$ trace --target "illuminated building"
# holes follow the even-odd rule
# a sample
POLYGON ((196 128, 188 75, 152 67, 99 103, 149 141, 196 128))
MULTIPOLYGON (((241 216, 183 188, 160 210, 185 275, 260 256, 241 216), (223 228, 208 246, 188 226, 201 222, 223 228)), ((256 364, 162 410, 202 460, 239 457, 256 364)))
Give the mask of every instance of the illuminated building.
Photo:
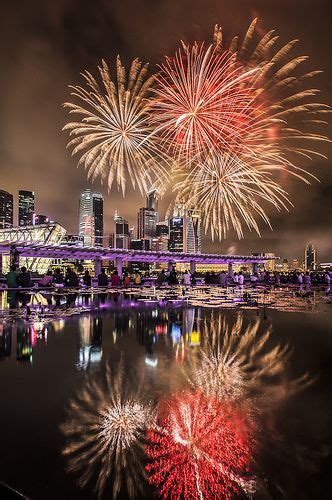
POLYGON ((137 250, 142 250, 149 251, 150 249, 150 239, 144 238, 140 239, 135 239, 131 240, 130 245, 130 249, 137 250))
POLYGON ((156 236, 164 236, 168 238, 169 236, 169 227, 167 221, 161 221, 163 222, 158 222, 156 225, 156 236))
POLYGON ((164 236, 160 235, 162 236, 155 236, 157 237, 151 239, 151 250, 157 252, 163 252, 168 250, 168 240, 169 242, 168 236, 164 236))
POLYGON ((304 267, 306 271, 312 271, 316 270, 317 266, 317 254, 316 250, 312 244, 308 244, 306 247, 304 255, 304 267))
POLYGON ((185 243, 184 239, 185 229, 185 222, 184 217, 171 217, 169 224, 169 251, 178 252, 185 252, 185 243))
POLYGON ((148 192, 146 200, 146 206, 139 209, 137 217, 137 239, 147 238, 151 238, 156 236, 156 225, 158 221, 157 203, 156 190, 151 190, 153 191, 148 192))
POLYGON ((270 253, 272 252, 268 253, 256 253, 252 254, 255 256, 259 256, 269 259, 267 258, 271 257, 271 260, 266 260, 264 264, 265 269, 270 272, 274 272, 276 270, 275 253, 270 253))
MULTIPOLYGON (((58 223, 53 222, 48 224, 32 226, 20 226, 7 229, 0 229, 0 243, 3 242, 15 244, 30 243, 56 244, 60 244, 65 236, 66 230, 58 223)), ((20 257, 20 265, 25 266, 32 272, 37 272, 40 274, 45 274, 49 268, 52 262, 52 258, 32 257, 20 257)), ((3 272, 8 272, 10 263, 10 257, 7 255, 3 255, 2 258, 3 272)))
POLYGON ((118 214, 117 210, 114 215, 115 229, 115 233, 111 237, 110 242, 110 246, 114 248, 120 249, 124 249, 128 250, 130 246, 130 242, 129 229, 128 221, 118 214))
POLYGON ((35 225, 39 225, 46 224, 50 222, 50 218, 47 216, 46 215, 33 213, 32 216, 32 224, 35 225))
POLYGON ((103 196, 99 193, 93 193, 89 188, 80 194, 79 213, 79 235, 83 237, 84 241, 84 246, 102 246, 103 238, 103 196))
POLYGON ((301 267, 300 263, 298 259, 292 259, 291 264, 291 270, 293 271, 297 271, 301 269, 301 267))
POLYGON ((288 260, 287 259, 283 259, 282 267, 282 271, 284 272, 288 272, 289 268, 288 260))
POLYGON ((94 227, 95 247, 102 247, 103 245, 104 228, 103 219, 103 201, 104 203, 103 196, 99 193, 93 193, 93 209, 94 223, 94 227))
POLYGON ((0 190, 0 229, 7 229, 12 227, 13 225, 13 195, 3 190, 0 190))
POLYGON ((195 210, 191 210, 191 215, 193 223, 195 239, 195 253, 201 253, 202 247, 202 240, 201 219, 201 215, 199 211, 195 210))
POLYGON ((33 224, 33 216, 35 208, 35 196, 33 191, 19 190, 18 205, 18 226, 25 226, 33 224))

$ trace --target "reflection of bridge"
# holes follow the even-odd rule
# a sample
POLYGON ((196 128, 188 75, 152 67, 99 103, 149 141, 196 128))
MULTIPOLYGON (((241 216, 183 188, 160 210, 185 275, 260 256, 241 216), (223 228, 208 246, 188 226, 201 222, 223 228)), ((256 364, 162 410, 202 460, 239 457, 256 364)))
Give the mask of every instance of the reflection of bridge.
POLYGON ((0 243, 0 256, 11 254, 12 258, 27 257, 38 258, 55 259, 94 260, 96 274, 100 271, 102 260, 108 260, 115 261, 118 272, 122 276, 122 265, 124 261, 129 262, 168 263, 169 267, 178 262, 182 262, 189 263, 191 272, 195 271, 196 264, 227 264, 230 273, 232 273, 232 264, 252 264, 255 272, 259 263, 264 263, 268 261, 276 259, 277 257, 250 255, 249 256, 239 255, 201 254, 188 254, 177 252, 161 252, 130 250, 107 248, 84 247, 34 243, 18 243, 14 245, 9 243, 0 243))

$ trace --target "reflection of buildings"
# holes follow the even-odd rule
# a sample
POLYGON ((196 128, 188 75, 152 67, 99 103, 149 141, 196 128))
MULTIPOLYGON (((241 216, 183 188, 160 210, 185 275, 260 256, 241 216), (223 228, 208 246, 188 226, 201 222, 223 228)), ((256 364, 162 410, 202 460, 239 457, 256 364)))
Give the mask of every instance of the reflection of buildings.
POLYGON ((7 229, 12 227, 13 225, 13 195, 3 190, 0 190, 0 229, 7 229))
POLYGON ((18 226, 24 226, 31 225, 33 221, 33 216, 35 209, 35 196, 33 191, 19 190, 18 207, 18 226))
POLYGON ((317 269, 317 255, 315 247, 311 244, 308 244, 306 247, 304 257, 304 266, 306 271, 313 271, 317 269))
MULTIPOLYGON (((59 244, 62 240, 66 233, 66 230, 59 224, 55 222, 43 225, 14 227, 9 229, 0 229, 0 243, 3 242, 15 244, 30 243, 59 244)), ((46 273, 51 263, 51 259, 47 258, 31 257, 20 257, 20 265, 24 265, 32 272, 38 272, 42 274, 46 273)), ((10 259, 9 256, 3 256, 3 271, 4 273, 8 272, 10 259)))
POLYGON ((17 361, 27 361, 32 362, 33 345, 33 337, 32 339, 33 330, 30 324, 25 323, 23 320, 18 320, 17 325, 17 342, 16 349, 17 355, 16 357, 17 361))
POLYGON ((7 357, 10 357, 11 355, 12 336, 11 325, 8 325, 6 322, 2 321, 0 323, 0 360, 7 357))
POLYGON ((103 318, 90 316, 83 316, 79 318, 80 337, 79 360, 78 366, 80 369, 87 370, 93 365, 97 364, 101 361, 102 353, 102 340, 103 318))

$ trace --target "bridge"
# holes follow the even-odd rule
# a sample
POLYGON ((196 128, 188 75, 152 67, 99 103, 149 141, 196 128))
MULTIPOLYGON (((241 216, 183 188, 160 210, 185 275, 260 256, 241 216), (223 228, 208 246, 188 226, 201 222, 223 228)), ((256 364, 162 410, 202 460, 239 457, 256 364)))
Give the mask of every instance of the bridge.
POLYGON ((167 263, 169 268, 179 262, 189 263, 191 272, 195 272, 196 264, 224 264, 228 265, 228 270, 231 275, 233 264, 252 264, 254 273, 258 269, 258 264, 277 259, 278 257, 259 255, 234 255, 212 254, 203 253, 198 254, 164 251, 159 252, 153 251, 132 250, 109 248, 87 247, 67 245, 35 243, 12 243, 0 242, 0 256, 5 255, 11 255, 13 260, 18 262, 19 257, 54 259, 92 260, 94 262, 95 268, 95 273, 99 273, 101 268, 102 260, 109 260, 114 261, 120 277, 122 273, 123 262, 156 263, 167 263))

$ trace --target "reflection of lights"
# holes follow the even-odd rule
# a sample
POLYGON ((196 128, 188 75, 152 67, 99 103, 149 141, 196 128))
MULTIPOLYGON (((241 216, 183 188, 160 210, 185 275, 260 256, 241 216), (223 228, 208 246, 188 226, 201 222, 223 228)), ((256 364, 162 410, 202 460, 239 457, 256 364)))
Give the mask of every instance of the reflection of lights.
POLYGON ((174 346, 174 344, 178 344, 180 343, 181 335, 181 331, 180 326, 175 323, 172 323, 171 335, 173 343, 174 346))
POLYGON ((156 367, 158 363, 158 359, 157 358, 147 357, 145 359, 145 363, 147 366, 156 367))
POLYGON ((200 333, 197 331, 193 331, 189 337, 189 341, 191 346, 195 346, 200 345, 200 333))

